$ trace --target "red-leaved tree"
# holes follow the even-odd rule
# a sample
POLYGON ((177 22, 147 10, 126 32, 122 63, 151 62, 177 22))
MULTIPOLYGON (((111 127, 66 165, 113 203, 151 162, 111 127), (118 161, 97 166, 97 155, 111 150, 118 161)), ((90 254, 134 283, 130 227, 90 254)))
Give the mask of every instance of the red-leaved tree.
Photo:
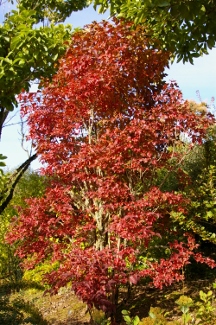
MULTIPOLYGON (((184 196, 172 191, 163 191, 162 186, 168 174, 174 171, 180 187, 188 180, 181 170, 182 155, 176 144, 184 138, 192 144, 202 143, 207 128, 212 122, 212 117, 191 111, 188 103, 183 101, 182 96, 175 83, 168 84, 163 81, 164 69, 168 63, 169 54, 153 48, 146 37, 143 26, 132 29, 129 23, 115 21, 111 24, 105 21, 101 23, 94 23, 73 35, 71 46, 60 63, 60 67, 52 82, 45 84, 44 89, 34 94, 23 94, 21 98, 22 112, 27 116, 30 129, 29 137, 33 140, 38 153, 45 164, 44 173, 50 177, 50 184, 44 197, 28 200, 29 207, 15 220, 8 238, 10 242, 19 241, 18 255, 22 257, 32 257, 27 261, 28 267, 48 259, 59 262, 59 267, 47 276, 47 280, 55 291, 70 282, 75 293, 91 307, 94 306, 107 312, 114 312, 119 285, 136 284, 141 278, 147 278, 157 287, 162 287, 182 278, 181 269, 193 257, 203 262, 202 256, 196 254, 196 244, 191 234, 185 234, 176 226, 174 214, 187 214, 188 201, 184 196), (163 179, 158 182, 158 176, 161 170, 166 171, 163 179)), ((212 261, 208 260, 209 265, 214 266, 212 261)))

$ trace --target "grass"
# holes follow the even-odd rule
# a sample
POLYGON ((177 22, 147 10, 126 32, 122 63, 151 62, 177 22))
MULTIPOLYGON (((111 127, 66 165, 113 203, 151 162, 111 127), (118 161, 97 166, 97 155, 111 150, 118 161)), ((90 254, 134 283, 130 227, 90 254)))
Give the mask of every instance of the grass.
POLYGON ((46 320, 47 324, 54 325, 73 325, 77 324, 81 325, 88 324, 89 320, 89 316, 86 312, 86 305, 79 300, 69 288, 62 288, 57 295, 50 295, 40 291, 33 289, 22 290, 18 293, 11 294, 11 301, 13 304, 13 301, 20 297, 28 304, 34 305, 34 306, 42 315, 44 320, 46 320))

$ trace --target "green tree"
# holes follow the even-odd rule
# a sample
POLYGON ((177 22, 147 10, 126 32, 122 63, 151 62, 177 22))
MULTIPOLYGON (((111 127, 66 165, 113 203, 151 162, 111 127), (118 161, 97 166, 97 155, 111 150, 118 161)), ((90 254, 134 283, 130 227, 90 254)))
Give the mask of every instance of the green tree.
POLYGON ((139 0, 135 1, 131 0, 127 1, 121 0, 92 0, 95 7, 99 5, 101 13, 105 11, 109 8, 112 15, 115 15, 134 21, 135 24, 145 24, 146 28, 146 33, 151 38, 155 38, 161 40, 162 46, 164 49, 169 51, 176 57, 178 61, 183 60, 183 62, 188 61, 193 63, 193 58, 195 58, 208 53, 208 49, 212 49, 215 45, 216 39, 216 22, 215 18, 216 12, 216 4, 214 0, 139 0))
POLYGON ((191 178, 191 182, 186 190, 187 195, 191 200, 191 211, 190 215, 192 216, 187 224, 199 237, 202 241, 216 244, 216 138, 215 127, 209 131, 208 138, 200 148, 194 148, 185 163, 184 168, 191 178))
POLYGON ((50 78, 56 70, 59 57, 63 54, 66 48, 66 40, 70 38, 69 27, 62 25, 54 25, 34 27, 38 22, 36 10, 19 9, 19 8, 9 13, 5 19, 3 25, 0 25, 0 131, 1 133, 3 124, 8 115, 9 111, 12 111, 17 103, 16 97, 22 90, 29 91, 31 82, 43 78, 50 78))
MULTIPOLYGON (((207 138, 203 141, 202 145, 197 145, 191 148, 190 140, 183 142, 179 145, 178 150, 186 157, 181 163, 181 167, 184 174, 188 178, 188 182, 182 186, 177 177, 173 177, 175 182, 172 182, 172 178, 167 178, 166 186, 171 186, 175 184, 174 190, 176 190, 188 199, 188 211, 187 215, 173 213, 173 220, 175 220, 180 228, 192 233, 195 236, 197 244, 199 244, 198 251, 206 256, 216 260, 215 250, 216 238, 216 129, 214 125, 208 131, 207 138)), ((208 277, 208 276, 215 275, 215 270, 213 273, 207 268, 202 265, 197 266, 193 263, 187 267, 187 273, 190 277, 192 275, 208 277)), ((198 115, 202 114, 206 115, 207 107, 204 103, 198 104, 194 102, 190 102, 191 109, 198 115)))
POLYGON ((56 22, 64 21, 66 18, 70 16, 72 12, 80 10, 87 6, 87 0, 60 0, 62 1, 56 0, 39 0, 36 2, 32 2, 32 0, 21 0, 17 1, 19 3, 19 7, 25 9, 32 9, 37 11, 37 19, 43 22, 46 18, 51 21, 56 22))

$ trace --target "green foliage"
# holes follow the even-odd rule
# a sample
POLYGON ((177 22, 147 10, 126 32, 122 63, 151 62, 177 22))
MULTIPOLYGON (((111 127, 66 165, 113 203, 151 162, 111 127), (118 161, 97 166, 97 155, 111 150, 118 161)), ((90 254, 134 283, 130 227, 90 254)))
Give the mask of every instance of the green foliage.
POLYGON ((212 290, 210 290, 206 293, 205 293, 201 290, 199 293, 199 297, 196 302, 189 297, 182 295, 176 302, 179 306, 180 310, 182 313, 181 321, 182 319, 182 324, 206 324, 210 325, 211 324, 215 324, 216 317, 215 316, 215 308, 213 304, 215 300, 215 295, 212 290))
MULTIPOLYGON (((201 325, 206 324, 211 325, 215 324, 216 317, 214 303, 215 305, 215 296, 214 292, 210 289, 206 294, 201 290, 197 299, 193 299, 185 295, 181 295, 176 302, 178 306, 178 310, 176 315, 172 316, 172 320, 169 320, 170 316, 170 312, 167 312, 162 309, 158 307, 151 307, 149 313, 149 317, 143 318, 141 321, 138 316, 131 317, 129 312, 125 310, 122 311, 123 317, 127 325, 188 325, 197 324, 201 325), (178 317, 179 313, 181 313, 181 317, 178 317)), ((213 288, 216 287, 214 283, 213 288)))
POLYGON ((185 0, 181 1, 177 0, 146 0, 142 1, 106 0, 92 0, 94 7, 100 6, 99 11, 104 12, 109 8, 111 12, 111 15, 115 15, 134 21, 135 24, 145 24, 146 28, 146 33, 149 37, 161 40, 162 46, 164 49, 170 51, 175 57, 176 55, 178 61, 183 60, 183 62, 188 61, 193 64, 193 59, 202 55, 208 53, 208 49, 212 49, 215 45, 216 39, 215 33, 216 27, 215 15, 216 11, 215 0, 185 0))
POLYGON ((64 54, 70 39, 71 31, 70 26, 61 24, 55 25, 55 22, 63 21, 74 11, 80 10, 86 6, 86 0, 66 1, 58 1, 50 0, 33 2, 28 0, 18 1, 16 10, 13 10, 5 15, 5 19, 2 25, 0 25, 0 135, 2 130, 3 124, 7 117, 9 112, 14 110, 14 105, 17 106, 17 96, 23 91, 30 91, 31 82, 41 80, 41 78, 51 78, 53 74, 57 71, 59 58, 64 54), (41 20, 44 25, 38 24, 41 20), (44 19, 48 19, 46 24, 44 19))
POLYGON ((111 323, 110 319, 107 319, 105 312, 104 312, 101 310, 99 310, 95 308, 93 308, 90 313, 91 318, 91 322, 96 325, 110 325, 111 323))
POLYGON ((11 201, 11 206, 21 206, 25 205, 25 199, 32 197, 41 197, 43 194, 46 186, 47 180, 44 176, 42 176, 36 172, 29 170, 23 175, 23 176, 20 180, 18 185, 16 188, 14 198, 12 203, 11 201))
MULTIPOLYGON (((67 1, 55 0, 37 1, 37 3, 32 3, 32 1, 17 1, 17 8, 6 14, 4 22, 0 26, 0 138, 2 131, 3 125, 10 111, 12 111, 17 104, 17 97, 22 91, 30 91, 31 83, 42 79, 51 78, 58 68, 58 60, 64 53, 70 40, 71 32, 71 28, 62 24, 54 25, 56 21, 64 21, 66 17, 70 15, 72 11, 76 11, 86 6, 86 0, 67 1), (46 25, 44 19, 48 19, 46 25), (37 24, 43 21, 43 25, 37 24)), ((7 202, 12 198, 14 192, 9 190, 17 183, 9 183, 6 190, 10 193, 7 202)), ((5 165, 2 161, 4 155, 0 155, 0 167, 5 165)), ((4 182, 4 177, 0 174, 0 187, 4 182)), ((7 203, 1 207, 1 213, 5 208, 7 203)))
POLYGON ((181 221, 182 225, 184 223, 186 229, 191 230, 203 241, 204 241, 216 244, 216 172, 216 136, 215 127, 209 130, 207 139, 201 147, 196 147, 191 151, 183 165, 184 170, 190 176, 191 180, 185 190, 185 193, 190 200, 190 209, 189 216, 187 216, 187 221, 184 217, 181 221))
POLYGON ((193 192, 192 213, 196 215, 196 224, 192 224, 193 230, 204 240, 206 240, 216 244, 216 203, 215 199, 216 195, 216 187, 215 189, 216 181, 216 166, 210 165, 209 167, 204 169, 202 173, 199 177, 196 183, 197 187, 194 187, 193 192))
POLYGON ((122 310, 122 312, 123 318, 127 325, 136 325, 140 324, 140 320, 138 316, 136 315, 135 317, 131 317, 130 314, 130 312, 126 310, 122 310))
POLYGON ((22 90, 29 91, 31 85, 31 81, 42 78, 50 78, 55 72, 58 66, 57 65, 58 60, 65 51, 67 43, 66 42, 70 37, 70 26, 56 25, 34 27, 38 20, 35 18, 36 10, 27 10, 17 11, 13 10, 6 18, 3 25, 0 25, 0 107, 5 109, 8 111, 12 111, 15 105, 17 105, 16 97, 22 90))
MULTIPOLYGON (((14 196, 10 203, 4 211, 1 216, 0 233, 0 276, 1 278, 11 282, 16 282, 20 280, 22 276, 22 272, 19 266, 20 260, 17 256, 14 256, 15 247, 10 245, 5 242, 5 235, 7 231, 12 218, 18 214, 18 206, 25 206, 25 199, 32 197, 38 197, 42 195, 46 184, 45 178, 34 172, 28 171, 20 180, 15 190, 14 196)), ((11 173, 9 173, 4 176, 8 183, 10 181, 11 173)), ((0 178, 3 179, 3 177, 0 178)))
POLYGON ((42 282, 44 279, 44 275, 58 268, 59 264, 56 262, 57 263, 52 263, 49 261, 44 261, 46 262, 37 265, 34 269, 30 270, 26 270, 23 275, 23 280, 33 282, 31 281, 35 281, 37 283, 42 283, 42 282))
POLYGON ((215 296, 212 290, 210 290, 206 293, 205 293, 201 290, 199 293, 200 299, 201 300, 197 301, 195 305, 197 309, 196 312, 196 317, 199 321, 199 324, 203 324, 204 322, 208 322, 208 324, 212 324, 214 323, 216 319, 215 314, 215 308, 213 305, 213 301, 215 300, 215 296))
MULTIPOLYGON (((0 167, 2 167, 6 166, 5 162, 1 160, 5 160, 7 157, 1 154, 0 155, 0 167)), ((1 170, 0 168, 0 174, 4 173, 3 172, 2 168, 1 170)))
POLYGON ((167 324, 171 325, 172 323, 166 321, 166 319, 164 315, 164 311, 161 308, 157 307, 151 307, 149 313, 149 317, 144 318, 140 321, 139 325, 163 325, 167 324))
POLYGON ((189 312, 190 308, 193 304, 193 300, 191 298, 184 295, 183 296, 179 296, 181 297, 175 302, 179 305, 179 308, 182 313, 182 318, 183 324, 188 324, 192 319, 192 318, 189 312))
POLYGON ((22 0, 20 1, 19 2, 19 8, 29 9, 30 8, 36 10, 37 12, 36 16, 39 21, 43 21, 46 17, 47 18, 51 21, 56 22, 64 21, 67 17, 69 17, 72 12, 76 11, 81 10, 86 7, 88 1, 84 0, 40 0, 36 2, 32 2, 31 0, 22 0))
MULTIPOLYGON (((176 212, 172 211, 171 216, 174 225, 179 236, 182 232, 192 232, 196 239, 196 243, 199 244, 198 250, 205 256, 212 257, 215 261, 216 227, 216 146, 216 136, 215 127, 211 127, 208 131, 206 138, 201 145, 191 147, 190 141, 183 141, 177 146, 171 150, 178 150, 181 154, 183 158, 178 165, 182 169, 182 173, 178 175, 173 169, 173 161, 170 162, 171 174, 167 173, 167 170, 160 170, 156 181, 158 185, 162 180, 162 188, 170 191, 174 190, 183 195, 188 201, 186 209, 187 213, 176 212), (184 176, 185 184, 181 183, 181 175, 184 176), (168 176, 166 179, 166 172, 168 176)), ((187 276, 193 276, 210 277, 215 274, 210 269, 200 264, 199 267, 192 262, 186 269, 187 276)), ((205 115, 207 107, 203 103, 199 104, 192 102, 190 104, 192 110, 198 115, 205 115)))

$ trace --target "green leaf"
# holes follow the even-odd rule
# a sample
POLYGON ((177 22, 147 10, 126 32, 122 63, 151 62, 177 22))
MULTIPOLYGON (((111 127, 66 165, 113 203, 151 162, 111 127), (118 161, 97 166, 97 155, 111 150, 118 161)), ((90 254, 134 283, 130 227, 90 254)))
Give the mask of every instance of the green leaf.
POLYGON ((213 291, 211 290, 209 290, 207 294, 208 298, 209 297, 213 296, 213 291))
POLYGON ((120 312, 124 315, 128 315, 128 311, 127 310, 123 310, 120 312))
POLYGON ((134 318, 133 323, 134 325, 138 325, 140 322, 140 320, 138 316, 136 315, 134 318))
POLYGON ((58 53, 56 53, 53 58, 53 61, 56 61, 58 57, 58 53))
POLYGON ((130 316, 126 315, 123 316, 123 317, 125 321, 129 323, 130 321, 131 323, 131 319, 130 316))
POLYGON ((150 318, 155 319, 156 319, 156 315, 154 313, 150 311, 149 314, 150 318))
POLYGON ((201 290, 200 289, 199 296, 200 294, 200 298, 202 301, 206 301, 206 297, 207 295, 201 290))
POLYGON ((19 61, 19 65, 22 66, 25 64, 25 60, 24 59, 20 59, 19 61))
POLYGON ((208 48, 211 49, 215 46, 215 42, 216 40, 212 37, 210 37, 207 41, 208 48))
POLYGON ((207 211, 206 216, 208 218, 212 218, 213 216, 213 215, 212 211, 207 211))
POLYGON ((162 7, 160 8, 166 7, 170 5, 170 1, 161 1, 158 5, 158 7, 162 7))
POLYGON ((10 45, 11 50, 13 50, 18 48, 22 45, 20 44, 19 44, 22 38, 19 34, 18 36, 17 36, 13 38, 12 37, 11 43, 11 47, 10 45))
POLYGON ((185 314, 189 311, 189 307, 184 305, 181 307, 181 310, 184 315, 185 314))
POLYGON ((204 5, 201 6, 201 11, 206 12, 206 9, 204 5))
POLYGON ((209 49, 211 49, 215 46, 216 38, 215 1, 211 0, 195 1, 196 5, 194 7, 194 1, 161 0, 135 0, 137 1, 107 0, 92 0, 94 7, 100 6, 100 12, 104 12, 104 10, 110 6, 111 14, 120 17, 124 17, 136 24, 144 24, 147 30, 151 31, 151 35, 152 39, 158 39, 163 40, 161 46, 165 48, 181 61, 193 63, 192 57, 196 57, 200 56, 206 52, 206 38, 209 49), (174 42, 170 42, 170 37, 174 37, 174 42), (210 36, 211 40, 208 39, 210 36))
POLYGON ((7 156, 5 156, 2 154, 0 154, 0 160, 8 159, 7 158, 7 156))

